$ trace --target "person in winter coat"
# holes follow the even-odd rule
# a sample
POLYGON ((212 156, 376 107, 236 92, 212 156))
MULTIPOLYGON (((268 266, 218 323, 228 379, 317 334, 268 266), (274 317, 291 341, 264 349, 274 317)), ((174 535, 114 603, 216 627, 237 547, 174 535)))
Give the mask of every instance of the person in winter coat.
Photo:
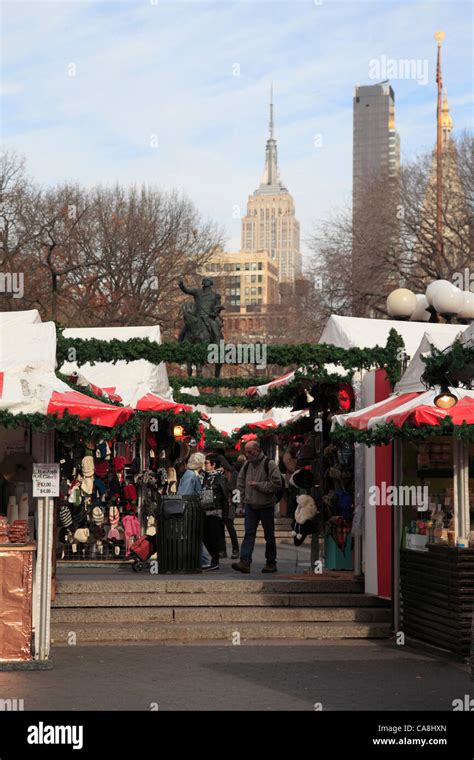
POLYGON ((244 505, 245 531, 245 536, 241 547, 239 563, 231 564, 234 570, 244 573, 249 573, 258 525, 261 520, 263 528, 266 545, 265 557, 267 563, 261 572, 272 573, 277 571, 276 560, 277 554, 275 536, 275 514, 276 495, 282 486, 282 480, 278 467, 274 461, 268 459, 262 451, 257 441, 249 441, 245 447, 245 454, 247 461, 241 469, 238 476, 237 485, 241 500, 244 505))
POLYGON ((201 495, 202 505, 205 512, 203 542, 211 558, 210 564, 202 566, 202 570, 219 570, 219 551, 223 511, 227 506, 229 491, 223 468, 218 467, 218 456, 209 453, 205 459, 205 469, 201 495))
POLYGON ((205 455, 199 452, 195 452, 189 456, 186 468, 180 480, 177 492, 178 496, 198 496, 201 494, 202 488, 201 480, 198 473, 204 468, 205 455))

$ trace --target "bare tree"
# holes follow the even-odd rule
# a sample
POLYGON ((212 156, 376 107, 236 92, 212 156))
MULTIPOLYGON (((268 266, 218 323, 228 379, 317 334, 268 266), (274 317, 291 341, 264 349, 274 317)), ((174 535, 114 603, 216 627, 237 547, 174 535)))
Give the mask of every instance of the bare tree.
POLYGON ((0 226, 3 248, 0 266, 0 273, 15 270, 25 274, 25 291, 22 300, 13 302, 11 294, 0 294, 0 309, 39 307, 43 318, 57 320, 66 325, 120 325, 161 323, 168 337, 176 337, 180 327, 179 312, 182 296, 177 286, 180 276, 195 274, 211 255, 216 245, 222 244, 224 234, 214 223, 202 219, 192 202, 176 192, 165 192, 155 188, 117 186, 111 188, 95 187, 88 191, 76 184, 65 183, 49 189, 41 189, 27 178, 23 160, 14 153, 6 152, 0 160, 0 226))
POLYGON ((354 212, 349 205, 335 213, 332 218, 318 224, 309 242, 313 255, 310 268, 322 282, 322 307, 326 313, 352 314, 356 316, 382 316, 386 314, 385 303, 388 294, 394 287, 405 286, 422 293, 430 281, 440 278, 451 280, 454 274, 472 265, 474 161, 473 137, 465 134, 446 148, 443 165, 443 254, 439 255, 436 244, 436 197, 434 180, 436 167, 432 153, 421 156, 403 166, 397 181, 382 177, 373 177, 359 208, 354 212))

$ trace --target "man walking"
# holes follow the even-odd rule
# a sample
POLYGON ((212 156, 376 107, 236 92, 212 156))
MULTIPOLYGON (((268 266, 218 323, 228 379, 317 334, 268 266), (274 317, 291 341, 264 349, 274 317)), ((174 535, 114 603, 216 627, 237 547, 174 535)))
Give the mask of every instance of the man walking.
POLYGON ((250 569, 258 524, 262 522, 266 546, 265 556, 266 564, 262 570, 265 574, 277 572, 276 561, 275 520, 274 515, 277 494, 282 486, 281 475, 275 462, 267 458, 256 441, 249 441, 245 447, 245 456, 247 460, 240 470, 237 482, 237 488, 240 494, 241 501, 244 505, 245 536, 241 548, 239 562, 231 565, 234 570, 244 573, 250 573, 250 569))

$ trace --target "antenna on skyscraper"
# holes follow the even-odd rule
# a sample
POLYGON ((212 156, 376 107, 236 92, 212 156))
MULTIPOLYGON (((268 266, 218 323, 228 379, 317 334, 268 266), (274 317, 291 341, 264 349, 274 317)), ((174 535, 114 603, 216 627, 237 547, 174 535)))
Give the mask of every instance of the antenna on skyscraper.
POLYGON ((273 139, 273 82, 271 83, 270 102, 270 110, 269 135, 270 139, 273 139))

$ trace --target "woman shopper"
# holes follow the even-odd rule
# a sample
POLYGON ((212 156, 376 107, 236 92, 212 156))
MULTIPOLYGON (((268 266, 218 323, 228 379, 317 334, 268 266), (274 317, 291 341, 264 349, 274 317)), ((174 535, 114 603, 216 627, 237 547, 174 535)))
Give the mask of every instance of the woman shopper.
MULTIPOLYGON (((184 472, 181 477, 178 488, 177 494, 180 496, 193 496, 197 498, 201 498, 202 488, 202 479, 198 474, 203 470, 205 457, 201 452, 194 452, 189 458, 184 472)), ((210 559, 207 554, 203 545, 201 549, 201 565, 206 566, 210 563, 210 559)))
POLYGON ((190 455, 184 472, 180 480, 177 493, 180 496, 201 496, 202 486, 201 479, 199 476, 199 472, 204 468, 205 455, 199 452, 195 452, 190 455))
POLYGON ((204 528, 204 544, 211 557, 211 564, 203 566, 202 570, 219 570, 219 552, 223 512, 227 505, 229 491, 223 468, 219 467, 218 456, 209 453, 205 458, 204 466, 205 470, 202 486, 202 505, 205 511, 204 528))

